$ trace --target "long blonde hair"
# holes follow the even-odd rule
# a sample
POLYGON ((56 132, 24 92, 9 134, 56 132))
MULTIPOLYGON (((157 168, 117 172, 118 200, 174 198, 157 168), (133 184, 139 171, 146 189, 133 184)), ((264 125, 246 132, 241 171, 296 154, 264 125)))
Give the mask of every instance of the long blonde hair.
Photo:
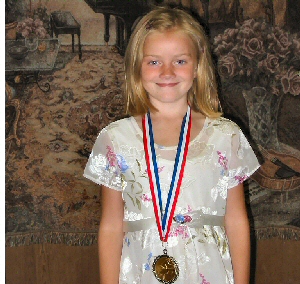
POLYGON ((162 32, 176 28, 186 33, 191 39, 197 51, 197 73, 191 88, 188 92, 188 102, 194 111, 200 112, 209 117, 218 117, 222 114, 218 110, 219 101, 218 99, 217 86, 214 66, 209 48, 209 42, 204 30, 197 20, 185 11, 181 9, 175 8, 158 7, 150 12, 141 19, 138 23, 132 34, 127 47, 125 55, 125 94, 127 99, 126 108, 127 114, 134 115, 144 115, 148 110, 157 111, 151 103, 145 90, 142 84, 141 75, 141 67, 143 56, 143 50, 145 39, 151 32, 156 31, 162 32))

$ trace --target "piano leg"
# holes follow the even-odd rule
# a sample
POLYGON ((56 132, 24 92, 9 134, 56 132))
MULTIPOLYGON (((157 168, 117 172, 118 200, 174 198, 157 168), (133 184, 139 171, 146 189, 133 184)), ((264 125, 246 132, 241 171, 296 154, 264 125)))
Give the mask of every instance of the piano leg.
POLYGON ((120 50, 122 49, 124 33, 124 24, 121 18, 117 17, 116 18, 116 47, 117 47, 119 51, 120 50))
POLYGON ((210 22, 209 21, 209 0, 199 0, 201 1, 204 12, 204 18, 206 23, 210 22))
POLYGON ((132 32, 132 28, 133 24, 131 21, 127 21, 127 23, 125 25, 125 32, 123 44, 122 49, 122 53, 125 54, 125 51, 127 46, 132 32))
POLYGON ((105 27, 104 42, 105 40, 106 44, 108 44, 110 36, 109 32, 109 28, 110 14, 104 13, 105 27))

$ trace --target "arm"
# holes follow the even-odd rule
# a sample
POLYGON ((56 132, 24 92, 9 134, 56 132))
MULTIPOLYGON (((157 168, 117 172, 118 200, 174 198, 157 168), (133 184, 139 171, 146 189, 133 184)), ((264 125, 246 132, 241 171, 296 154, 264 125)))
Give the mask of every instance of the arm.
POLYGON ((250 272, 250 231, 248 217, 246 209, 243 186, 243 184, 240 184, 228 190, 227 204, 225 216, 225 224, 226 232, 228 237, 230 252, 232 260, 234 278, 235 284, 249 284, 250 272))
POLYGON ((119 283, 120 264, 122 249, 123 235, 123 225, 124 205, 122 197, 122 192, 118 191, 102 186, 102 212, 99 229, 98 240, 99 263, 100 267, 100 284, 115 284, 119 283))

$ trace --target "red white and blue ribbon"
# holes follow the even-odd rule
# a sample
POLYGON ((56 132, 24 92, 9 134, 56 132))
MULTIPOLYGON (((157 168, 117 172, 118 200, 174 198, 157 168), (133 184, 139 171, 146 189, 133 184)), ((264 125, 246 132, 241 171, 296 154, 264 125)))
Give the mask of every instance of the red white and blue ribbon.
POLYGON ((182 181, 188 151, 188 147, 190 139, 191 123, 191 111, 189 105, 187 112, 182 121, 181 130, 179 140, 171 182, 166 204, 163 211, 162 196, 162 190, 161 190, 155 149, 154 144, 154 138, 150 113, 148 113, 144 116, 142 121, 143 127, 143 135, 145 155, 148 171, 149 180, 155 216, 160 237, 162 241, 167 242, 168 236, 174 215, 182 181))

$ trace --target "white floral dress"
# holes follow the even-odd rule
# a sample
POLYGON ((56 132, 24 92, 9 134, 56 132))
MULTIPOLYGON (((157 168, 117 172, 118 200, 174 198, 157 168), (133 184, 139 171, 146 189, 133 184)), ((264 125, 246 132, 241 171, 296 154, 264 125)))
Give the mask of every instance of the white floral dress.
MULTIPOLYGON (((191 220, 194 212, 201 212, 206 215, 225 216, 227 191, 247 179, 259 166, 257 159, 247 140, 237 125, 229 120, 223 118, 213 119, 206 118, 204 126, 200 133, 190 142, 185 171, 175 213, 176 216, 187 216, 187 221, 191 220)), ((84 172, 85 177, 99 184, 104 185, 114 190, 121 191, 125 203, 124 212, 124 221, 149 220, 154 220, 154 214, 144 154, 143 139, 143 134, 134 118, 130 117, 112 123, 101 131, 95 143, 84 172)), ((180 273, 176 283, 196 284, 217 284, 234 283, 231 261, 226 234, 223 226, 207 225, 192 227, 189 223, 179 224, 174 222, 171 227, 167 247, 169 255, 174 257, 179 265, 180 273)), ((144 228, 140 230, 126 233, 123 240, 123 246, 120 270, 119 283, 134 284, 140 283, 145 284, 159 283, 152 271, 152 263, 156 256, 163 254, 163 248, 156 225, 147 227, 147 221, 138 221, 145 224, 144 228)), ((176 147, 163 147, 155 145, 162 192, 163 207, 165 204, 171 180, 176 152, 176 147)))

